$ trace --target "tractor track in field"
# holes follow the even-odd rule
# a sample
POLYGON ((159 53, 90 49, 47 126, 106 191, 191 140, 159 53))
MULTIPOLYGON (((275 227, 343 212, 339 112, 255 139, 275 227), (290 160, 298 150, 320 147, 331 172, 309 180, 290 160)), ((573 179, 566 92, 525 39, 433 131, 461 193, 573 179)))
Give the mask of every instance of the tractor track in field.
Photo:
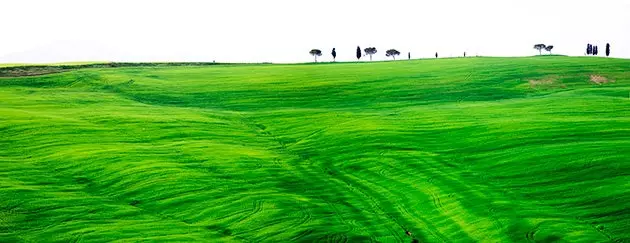
POLYGON ((527 231, 525 235, 525 239, 530 242, 536 242, 535 239, 535 235, 540 227, 542 223, 538 223, 531 229, 527 231))
POLYGON ((299 220, 293 227, 299 227, 311 221, 312 219, 312 214, 305 208, 301 206, 300 207, 300 211, 302 216, 299 220))
POLYGON ((319 129, 295 141, 291 144, 286 147, 289 148, 300 143, 301 142, 317 135, 325 132, 331 129, 332 128, 340 126, 349 123, 354 122, 365 119, 367 118, 355 118, 339 123, 335 124, 335 125, 322 128, 319 129))
POLYGON ((260 199, 254 199, 252 203, 252 208, 249 210, 243 210, 246 212, 245 215, 240 216, 240 218, 236 221, 241 222, 252 217, 257 214, 264 211, 264 200, 260 199))
MULTIPOLYGON (((100 193, 95 193, 87 189, 85 184, 76 180, 76 176, 61 172, 52 168, 48 165, 39 163, 40 164, 32 164, 35 168, 35 170, 44 171, 55 171, 61 173, 56 173, 55 179, 50 181, 56 181, 65 182, 68 184, 74 185, 78 187, 77 191, 82 192, 91 197, 96 198, 104 204, 111 204, 133 208, 154 219, 161 222, 173 222, 192 229, 193 228, 201 232, 209 230, 205 227, 201 227, 192 223, 187 220, 176 217, 153 210, 142 206, 141 202, 133 200, 131 201, 112 196, 106 196, 100 193)), ((57 206, 55 207, 50 207, 37 210, 37 212, 44 211, 48 211, 56 209, 64 209, 72 206, 57 206)), ((65 219, 64 222, 68 222, 76 220, 76 216, 73 215, 69 218, 65 219)), ((40 230, 51 228, 56 226, 51 224, 43 227, 40 230)), ((249 242, 248 239, 240 237, 233 237, 245 242, 249 242)), ((85 236, 82 234, 73 239, 77 240, 85 236)), ((219 232, 211 231, 215 234, 219 232)), ((139 224, 143 224, 141 221, 139 224)))
MULTIPOLYGON (((492 183, 493 179, 492 177, 488 176, 486 172, 481 172, 472 170, 469 166, 463 169, 474 177, 483 182, 486 187, 493 189, 491 190, 501 193, 505 197, 511 201, 526 201, 530 199, 530 198, 526 196, 522 196, 511 191, 506 188, 499 188, 492 183)), ((614 241, 619 240, 605 232, 605 230, 597 228, 595 225, 591 224, 585 219, 579 216, 574 216, 572 213, 568 212, 562 207, 547 206, 546 204, 542 204, 562 213, 564 215, 568 215, 567 219, 568 218, 573 218, 578 222, 585 225, 589 225, 592 229, 608 239, 610 241, 614 241)), ((497 210, 493 207, 489 207, 489 212, 494 212, 497 210)), ((541 225, 536 225, 536 231, 540 226, 541 225)), ((577 190, 576 188, 571 190, 577 190)))
POLYGON ((296 242, 301 239, 312 234, 315 231, 311 229, 308 230, 305 230, 292 237, 287 241, 292 242, 296 242))
MULTIPOLYGON (((334 176, 322 169, 323 173, 319 173, 316 175, 307 176, 310 174, 314 173, 315 168, 303 168, 303 166, 292 166, 292 168, 296 170, 301 174, 308 175, 305 177, 313 179, 318 178, 317 175, 324 175, 333 179, 334 180, 320 180, 321 184, 324 185, 332 183, 332 181, 337 180, 343 182, 345 186, 356 194, 369 200, 369 205, 378 210, 380 215, 386 216, 396 224, 401 226, 401 233, 403 228, 400 223, 398 223, 396 219, 383 211, 376 199, 363 191, 357 188, 349 182, 334 176)), ((279 143, 281 152, 284 154, 290 155, 302 161, 305 161, 303 157, 296 153, 290 150, 286 144, 273 134, 267 131, 263 131, 262 134, 279 143)), ((246 119, 241 113, 241 123, 255 131, 262 131, 261 127, 256 125, 259 124, 246 119)), ((397 237, 398 241, 400 242, 404 241, 401 235, 392 229, 388 229, 393 237, 397 237)), ((326 203, 331 204, 325 198, 315 195, 326 203)), ((365 218, 363 223, 369 223, 365 218)), ((328 188, 336 188, 336 186, 331 186, 328 188)), ((364 227, 368 226, 369 225, 364 225, 364 227)), ((316 167, 323 168, 318 166, 316 167)))
MULTIPOLYGON (((243 214, 245 214, 251 211, 251 209, 243 209, 245 210, 235 211, 237 212, 232 212, 228 214, 224 214, 219 217, 213 218, 212 219, 216 221, 219 221, 230 218, 243 214)), ((212 211, 214 211, 213 209, 212 211)))
POLYGON ((354 225, 356 225, 356 223, 352 220, 349 221, 344 219, 343 215, 341 213, 334 204, 329 204, 329 207, 335 212, 335 216, 339 219, 340 222, 349 228, 349 230, 345 233, 347 233, 351 232, 355 230, 354 225))
MULTIPOLYGON (((380 188, 388 194, 392 195, 392 198, 396 198, 405 199, 407 205, 412 205, 411 200, 406 197, 404 193, 397 193, 386 187, 380 185, 381 183, 372 181, 368 179, 362 179, 355 177, 363 182, 357 182, 351 178, 347 178, 355 183, 348 184, 353 188, 360 191, 365 197, 372 201, 372 204, 382 212, 387 212, 378 202, 387 201, 384 196, 381 196, 382 192, 378 192, 370 190, 375 196, 376 194, 378 198, 368 195, 359 188, 352 186, 353 184, 360 185, 357 187, 367 187, 367 185, 371 185, 375 187, 380 188)), ((405 209, 400 211, 401 215, 394 215, 390 213, 384 214, 388 217, 400 227, 400 229, 409 230, 408 225, 412 225, 412 223, 407 221, 402 215, 406 213, 411 218, 417 218, 427 226, 428 233, 439 239, 443 242, 448 242, 447 237, 442 234, 432 223, 420 216, 412 216, 406 209, 406 207, 399 205, 398 207, 405 209), (398 219, 405 221, 401 223, 398 219)), ((397 188, 407 188, 411 186, 396 180, 391 180, 390 182, 402 185, 397 188)), ((361 173, 372 174, 376 175, 368 175, 367 178, 378 178, 378 172, 369 172, 365 170, 361 173)), ((398 231, 392 232, 398 237, 398 231)), ((407 177, 412 179, 412 174, 407 177)), ((404 241, 402 237, 397 239, 404 241)), ((387 179, 390 177, 385 177, 383 178, 387 179)))
MULTIPOLYGON (((434 190, 430 190, 430 195, 431 195, 434 206, 439 210, 443 211, 443 205, 439 196, 439 193, 435 192, 434 190)), ((377 174, 385 178, 391 178, 391 173, 389 173, 387 169, 383 166, 386 166, 392 169, 395 169, 392 165, 388 164, 382 164, 382 165, 377 172, 377 174)), ((427 179, 427 183, 432 184, 433 180, 434 181, 433 177, 428 177, 427 179)))
MULTIPOLYGON (((360 194, 364 198, 370 201, 371 206, 376 209, 375 213, 388 217, 392 221, 399 226, 401 230, 397 231, 393 229, 389 228, 388 229, 392 235, 400 242, 404 241, 400 234, 396 233, 401 231, 405 228, 404 225, 399 222, 397 217, 390 214, 386 212, 380 204, 380 200, 363 190, 368 190, 373 194, 377 194, 369 189, 360 188, 361 186, 356 183, 347 182, 346 180, 341 179, 342 181, 346 181, 346 184, 349 189, 354 191, 360 194)), ((353 179, 347 179, 351 181, 353 179)))
POLYGON ((7 133, 18 136, 0 143, 7 146, 7 180, 3 189, 13 194, 3 196, 23 211, 4 220, 0 209, 0 229, 11 227, 0 239, 27 240, 53 232, 70 241, 140 237, 171 237, 176 240, 227 236, 242 229, 246 232, 223 240, 266 241, 282 239, 359 242, 366 239, 387 241, 410 240, 397 227, 403 226, 424 242, 421 234, 431 241, 548 241, 573 239, 580 240, 625 242, 624 224, 627 220, 622 170, 629 165, 624 160, 625 114, 629 111, 623 106, 628 96, 622 81, 629 81, 625 61, 606 62, 551 57, 547 59, 527 58, 507 64, 508 59, 483 58, 440 63, 376 64, 368 66, 318 66, 314 79, 308 75, 313 70, 298 66, 295 70, 248 67, 239 70, 215 69, 198 71, 187 68, 171 70, 137 68, 86 70, 35 78, 7 78, 2 87, 7 95, 7 133), (565 71, 567 81, 573 84, 571 91, 542 90, 533 93, 527 87, 526 79, 565 71), (620 79, 619 87, 593 85, 586 80, 589 72, 620 79), (424 156, 413 149, 436 152, 434 161, 413 160, 424 156), (380 166, 375 154, 391 149, 391 157, 380 166), (39 178, 39 170, 21 170, 31 164, 44 166, 46 174, 39 178), (18 159, 20 153, 43 155, 38 159, 18 159), (102 80, 81 76, 84 72, 104 75, 102 80), (594 169, 581 164, 592 156, 592 164, 603 167, 594 169), (124 81, 131 77, 138 80, 134 86, 125 86, 124 81), (593 140, 591 147, 579 145, 580 140, 593 140), (52 148, 29 146, 56 143, 52 148), (194 190, 207 185, 217 186, 201 191, 194 190), (410 69, 415 75, 395 73, 410 69), (400 109, 405 114, 393 114, 390 109, 400 109), (346 72, 364 72, 361 78, 346 72), (551 143, 562 143, 567 146, 549 147, 551 143), (250 123, 257 120, 272 128, 250 123), (600 138, 588 130, 602 131, 600 138), (100 147, 102 142, 103 152, 88 151, 100 147), (154 149, 156 154, 140 154, 154 149), (544 134, 532 133, 542 129, 544 134))
MULTIPOLYGON (((448 242, 447 237, 442 234, 430 221, 426 219, 421 216, 415 216, 409 212, 405 206, 400 204, 396 207, 399 208, 401 212, 401 214, 410 216, 408 218, 415 218, 427 226, 427 231, 436 238, 443 242, 448 242)), ((412 205, 411 199, 407 198, 404 193, 397 193, 385 187, 379 185, 379 183, 370 181, 371 180, 365 180, 366 184, 370 184, 381 188, 395 198, 399 198, 407 201, 403 204, 412 205)), ((402 185, 401 188, 411 187, 406 184, 400 181, 393 180, 390 182, 402 185)), ((368 174, 368 178, 376 178, 370 175, 372 174, 368 172, 362 172, 368 174)), ((411 225, 411 223, 405 221, 405 225, 411 225)), ((412 230, 404 226, 403 229, 408 230, 412 230)))
MULTIPOLYGON (((413 178, 414 175, 408 173, 407 171, 417 171, 429 178, 425 182, 437 188, 449 188, 454 192, 460 194, 464 193, 463 197, 470 199, 475 199, 471 201, 485 202, 487 199, 482 199, 471 193, 467 193, 469 187, 462 184, 454 177, 453 173, 442 170, 439 169, 437 163, 441 163, 437 160, 430 159, 421 164, 422 168, 416 165, 410 164, 400 164, 403 168, 398 169, 406 178, 413 178)), ((435 208, 441 212, 445 212, 442 198, 440 197, 440 193, 436 192, 431 189, 428 194, 435 208)), ((493 214, 489 214, 488 216, 495 224, 502 225, 499 219, 493 214)), ((444 235, 434 235, 443 241, 446 241, 444 235)), ((448 194, 450 199, 454 196, 452 194, 448 194)), ((490 208, 491 204, 487 203, 486 207, 490 208)))
MULTIPOLYGON (((367 193, 355 180, 333 173, 326 173, 330 171, 323 169, 325 175, 335 180, 343 181, 346 187, 361 197, 367 199, 372 208, 379 214, 383 215, 390 219, 393 223, 398 225, 402 229, 406 228, 396 219, 401 216, 394 216, 384 210, 380 204, 380 200, 370 195, 375 195, 379 194, 369 189, 367 193)), ((284 154, 288 154, 304 160, 299 154, 289 150, 290 145, 284 144, 278 137, 266 131, 264 134, 280 145, 280 149, 284 154)), ((436 179, 441 178, 446 175, 437 175, 436 172, 440 170, 431 163, 429 168, 432 172, 424 171, 423 174, 427 175, 427 182, 436 186, 436 179)), ((502 224, 499 219, 495 216, 497 210, 490 204, 485 206, 489 209, 486 211, 494 223, 500 228, 502 224)), ((441 198, 435 193, 431 193, 434 205, 438 210, 443 210, 443 204, 441 198)), ((473 172, 469 168, 465 168, 463 172, 473 173, 479 182, 490 179, 487 175, 473 172)), ((509 195, 513 200, 513 195, 502 190, 498 190, 487 183, 483 183, 484 186, 496 192, 501 192, 502 194, 509 195)), ((445 237, 439 233, 436 229, 430 231, 435 236, 443 241, 447 241, 445 237)), ((397 238, 398 242, 404 240, 396 231, 392 231, 392 229, 388 229, 393 236, 397 238)), ((247 121, 243 118, 242 123, 257 130, 260 128, 247 121)), ((312 172, 313 168, 307 169, 301 168, 298 166, 294 168, 309 175, 308 171, 312 172)), ((610 240, 614 239, 594 226, 593 229, 597 231, 610 240)), ((387 174, 383 171, 379 173, 382 177, 387 174)), ((472 193, 466 193, 465 197, 471 197, 472 193)), ((324 164, 323 168, 332 166, 324 164)), ((463 188, 460 192, 467 192, 463 188)), ((320 198, 325 201, 327 199, 320 198)), ((310 136, 317 133, 312 133, 310 136)))
MULTIPOLYGON (((392 165, 388 163, 383 163, 375 173, 383 178, 392 178, 391 173, 389 173, 385 166, 392 170, 397 170, 399 174, 404 174, 408 178, 413 178, 415 175, 405 172, 409 170, 398 170, 392 165)), ((428 226, 428 232, 436 238, 440 239, 443 242, 448 242, 447 237, 442 234, 435 226, 425 219, 421 218, 420 220, 426 225, 428 226)), ((381 186, 377 183, 368 181, 369 183, 379 187, 385 190, 389 193, 393 195, 397 198, 403 198, 407 200, 407 204, 412 205, 409 199, 406 198, 404 193, 396 193, 392 190, 381 186)), ((438 196, 435 192, 431 191, 431 195, 433 203, 437 209, 443 211, 443 207, 441 201, 438 196)), ((396 207, 403 215, 407 215, 409 219, 410 218, 418 218, 417 216, 413 216, 404 206, 400 205, 396 207)), ((413 186, 398 180, 392 180, 392 183, 402 184, 401 188, 414 188, 413 186)), ((385 154, 383 153, 378 154, 382 157, 385 154)), ((427 183, 432 184, 428 182, 432 180, 427 180, 427 183)))
POLYGON ((438 210, 443 211, 444 211, 442 202, 441 201, 438 193, 437 193, 432 190, 431 193, 432 200, 434 205, 438 210))
POLYGON ((343 243, 347 243, 349 239, 348 238, 345 234, 327 234, 325 238, 325 242, 331 242, 338 243, 336 242, 343 243))
MULTIPOLYGON (((492 189, 500 193, 505 197, 513 201, 527 201, 528 197, 518 195, 512 192, 505 188, 498 188, 491 183, 495 179, 493 179, 485 173, 474 171, 469 168, 465 168, 465 171, 468 172, 479 180, 483 181, 487 187, 492 189)), ((558 211, 565 215, 570 216, 567 218, 572 218, 580 223, 585 225, 589 225, 593 230, 597 232, 611 241, 615 241, 615 238, 607 233, 603 230, 599 229, 593 225, 588 223, 586 220, 578 216, 574 216, 561 207, 553 207, 553 209, 558 211)), ((488 211, 493 212, 495 211, 492 207, 488 211)), ((541 225, 536 225, 537 230, 541 225)))
POLYGON ((270 226, 271 226, 284 223, 287 220, 284 218, 277 218, 273 219, 262 222, 255 227, 249 228, 246 230, 242 230, 235 234, 236 235, 244 235, 253 232, 257 232, 261 230, 270 226))

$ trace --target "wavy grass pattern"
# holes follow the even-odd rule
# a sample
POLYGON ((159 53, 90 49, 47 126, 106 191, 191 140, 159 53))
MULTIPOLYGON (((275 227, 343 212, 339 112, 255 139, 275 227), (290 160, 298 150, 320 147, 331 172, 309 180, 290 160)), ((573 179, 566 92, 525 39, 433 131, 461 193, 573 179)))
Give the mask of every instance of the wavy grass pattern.
POLYGON ((630 61, 615 59, 556 57, 526 58, 474 58, 324 65, 269 65, 186 67, 147 67, 79 70, 37 77, 0 78, 0 242, 202 241, 249 242, 618 242, 630 242, 630 61), (532 88, 527 80, 556 79, 564 85, 532 88), (616 81, 600 85, 588 81, 593 73, 616 81))

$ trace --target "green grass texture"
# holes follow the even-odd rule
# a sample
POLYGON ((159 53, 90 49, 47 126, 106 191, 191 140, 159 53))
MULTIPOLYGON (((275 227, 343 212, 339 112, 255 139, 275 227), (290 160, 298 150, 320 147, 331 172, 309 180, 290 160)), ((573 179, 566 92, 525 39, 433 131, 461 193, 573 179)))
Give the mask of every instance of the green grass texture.
POLYGON ((222 65, 199 67, 145 67, 86 69, 34 77, 0 78, 0 242, 134 242, 139 241, 184 242, 630 242, 630 60, 601 58, 552 56, 513 58, 460 58, 364 63, 269 65, 222 65), (592 82, 593 75, 603 78, 608 82, 592 82))

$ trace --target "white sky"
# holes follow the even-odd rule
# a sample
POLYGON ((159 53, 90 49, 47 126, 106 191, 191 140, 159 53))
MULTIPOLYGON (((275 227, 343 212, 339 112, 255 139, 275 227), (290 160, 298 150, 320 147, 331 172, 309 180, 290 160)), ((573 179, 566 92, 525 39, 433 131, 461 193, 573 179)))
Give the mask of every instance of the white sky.
POLYGON ((397 48, 405 59, 409 51, 413 58, 430 57, 437 51, 441 57, 462 55, 465 50, 469 55, 500 56, 517 56, 538 54, 531 46, 538 43, 555 45, 554 54, 583 55, 587 43, 598 44, 602 56, 607 42, 612 44, 612 56, 630 58, 630 0, 440 0, 432 1, 410 0, 364 1, 346 0, 215 0, 209 1, 181 0, 177 1, 145 0, 1 0, 0 5, 0 63, 27 62, 105 61, 200 61, 235 62, 310 62, 313 58, 307 53, 314 48, 320 48, 324 54, 319 60, 329 61, 332 47, 337 47, 338 60, 355 60, 356 46, 375 46, 379 51, 373 59, 382 61, 386 49, 397 48))

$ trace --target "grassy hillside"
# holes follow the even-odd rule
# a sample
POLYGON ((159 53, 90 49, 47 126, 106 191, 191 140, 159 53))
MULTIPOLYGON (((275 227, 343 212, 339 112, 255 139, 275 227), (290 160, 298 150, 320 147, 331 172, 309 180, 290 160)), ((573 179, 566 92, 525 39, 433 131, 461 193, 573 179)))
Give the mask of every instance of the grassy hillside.
POLYGON ((630 242, 630 60, 595 58, 537 57, 529 58, 473 58, 323 65, 273 65, 86 69, 38 77, 0 78, 0 242, 147 241, 346 242, 593 242, 630 242))

